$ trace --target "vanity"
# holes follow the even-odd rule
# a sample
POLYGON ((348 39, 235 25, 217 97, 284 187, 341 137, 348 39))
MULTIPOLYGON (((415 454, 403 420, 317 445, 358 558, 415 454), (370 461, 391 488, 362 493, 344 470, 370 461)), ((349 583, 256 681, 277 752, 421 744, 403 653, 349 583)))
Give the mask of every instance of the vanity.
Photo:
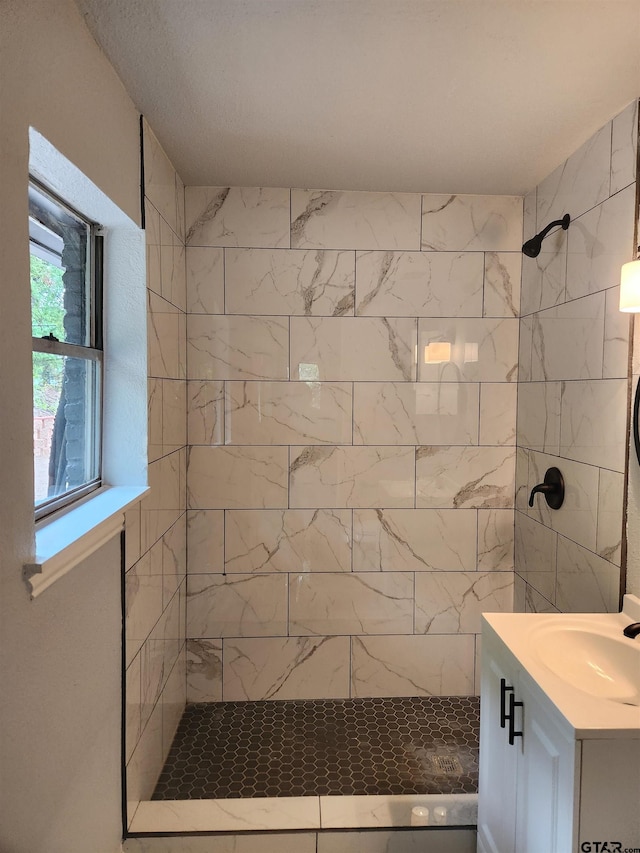
POLYGON ((634 639, 623 636, 623 628, 640 620, 640 598, 626 595, 621 614, 487 614, 483 615, 479 794, 478 813, 478 853, 602 853, 640 849, 640 636, 634 639))

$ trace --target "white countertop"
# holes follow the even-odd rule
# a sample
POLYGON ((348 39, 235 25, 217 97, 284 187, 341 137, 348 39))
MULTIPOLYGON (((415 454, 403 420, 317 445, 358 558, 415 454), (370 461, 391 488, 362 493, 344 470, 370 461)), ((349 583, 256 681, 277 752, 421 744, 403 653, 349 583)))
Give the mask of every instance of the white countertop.
MULTIPOLYGON (((536 653, 536 633, 545 627, 566 627, 570 629, 587 629, 619 639, 623 637, 623 628, 633 622, 640 621, 640 599, 627 595, 624 599, 623 612, 614 614, 548 614, 488 613, 483 615, 483 634, 490 642, 492 632, 502 641, 511 655, 563 717, 577 739, 606 738, 627 738, 640 739, 640 707, 593 696, 567 683, 544 663, 536 653)), ((640 644, 640 637, 627 642, 640 644)), ((640 668, 637 677, 640 683, 640 668)))

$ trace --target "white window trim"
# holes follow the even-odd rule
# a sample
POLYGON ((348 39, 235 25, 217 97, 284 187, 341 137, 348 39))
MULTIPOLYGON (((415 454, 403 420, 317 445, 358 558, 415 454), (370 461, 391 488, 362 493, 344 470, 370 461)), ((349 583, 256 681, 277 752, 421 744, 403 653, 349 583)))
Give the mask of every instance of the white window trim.
POLYGON ((74 504, 34 524, 34 558, 23 566, 23 576, 31 597, 35 598, 120 532, 124 524, 124 512, 147 494, 147 372, 145 233, 80 171, 32 127, 29 133, 30 151, 29 172, 89 218, 101 222, 106 235, 104 257, 104 388, 102 488, 74 504))

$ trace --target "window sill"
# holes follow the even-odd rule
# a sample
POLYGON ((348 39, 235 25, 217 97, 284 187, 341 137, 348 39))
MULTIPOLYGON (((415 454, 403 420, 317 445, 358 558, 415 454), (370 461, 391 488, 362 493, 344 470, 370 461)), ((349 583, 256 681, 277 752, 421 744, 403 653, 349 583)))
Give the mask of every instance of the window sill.
POLYGON ((32 598, 36 598, 57 580, 65 575, 123 529, 123 514, 128 508, 142 499, 148 491, 148 487, 107 487, 72 509, 52 519, 41 521, 36 528, 36 561, 23 566, 23 576, 32 598))

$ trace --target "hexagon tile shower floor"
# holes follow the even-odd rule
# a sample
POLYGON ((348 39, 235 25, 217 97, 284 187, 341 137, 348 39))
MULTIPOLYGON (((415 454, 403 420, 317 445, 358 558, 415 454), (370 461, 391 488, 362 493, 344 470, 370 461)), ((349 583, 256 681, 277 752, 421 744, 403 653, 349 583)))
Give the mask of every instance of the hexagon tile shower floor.
POLYGON ((187 706, 153 796, 153 800, 254 797, 401 794, 468 794, 477 792, 478 760, 479 704, 478 697, 430 697, 304 701, 278 701, 198 703, 187 706))

